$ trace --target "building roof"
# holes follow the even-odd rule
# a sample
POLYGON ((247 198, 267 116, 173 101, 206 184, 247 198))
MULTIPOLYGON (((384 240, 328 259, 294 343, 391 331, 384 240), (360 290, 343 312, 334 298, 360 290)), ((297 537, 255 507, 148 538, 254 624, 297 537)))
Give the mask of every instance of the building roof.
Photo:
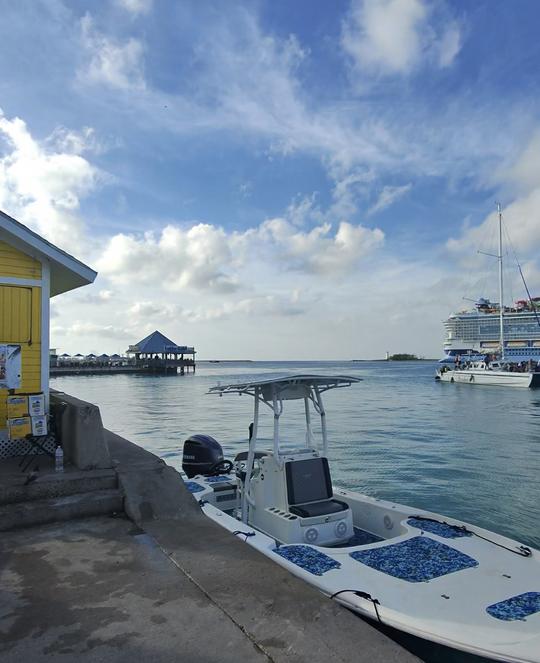
POLYGON ((72 256, 54 245, 10 216, 0 210, 0 239, 38 260, 48 259, 50 264, 50 297, 92 283, 95 279, 98 273, 72 256))
POLYGON ((193 352, 193 348, 189 348, 186 346, 179 346, 165 336, 160 332, 156 330, 151 334, 134 345, 130 346, 127 353, 144 353, 148 354, 153 353, 159 354, 168 352, 187 353, 193 352))

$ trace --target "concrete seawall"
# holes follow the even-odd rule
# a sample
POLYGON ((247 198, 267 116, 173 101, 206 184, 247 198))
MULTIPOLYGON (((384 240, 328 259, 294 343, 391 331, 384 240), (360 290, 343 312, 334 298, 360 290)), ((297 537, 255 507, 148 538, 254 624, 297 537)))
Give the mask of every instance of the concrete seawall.
MULTIPOLYGON (((0 541, 0 656, 3 663, 59 661, 63 662, 92 663, 105 660, 126 663, 149 658, 155 663, 174 661, 223 662, 258 661, 326 663, 330 661, 384 663, 418 661, 415 657, 378 630, 295 577, 205 517, 177 471, 152 453, 102 428, 99 408, 56 392, 55 397, 68 405, 64 413, 64 444, 74 460, 90 469, 75 468, 66 478, 73 483, 80 475, 107 472, 94 467, 112 466, 123 500, 124 514, 116 510, 91 518, 79 518, 74 510, 71 520, 3 532, 0 541)), ((45 477, 39 477, 30 487, 47 495, 45 477)), ((22 475, 20 493, 30 491, 22 475)))
POLYGON ((184 574, 200 588, 212 603, 220 608, 271 660, 282 662, 308 661, 312 663, 332 661, 408 662, 418 660, 370 625, 321 594, 233 536, 204 516, 192 496, 184 487, 180 475, 155 456, 109 432, 108 441, 111 456, 125 494, 125 509, 130 518, 149 534, 184 574))

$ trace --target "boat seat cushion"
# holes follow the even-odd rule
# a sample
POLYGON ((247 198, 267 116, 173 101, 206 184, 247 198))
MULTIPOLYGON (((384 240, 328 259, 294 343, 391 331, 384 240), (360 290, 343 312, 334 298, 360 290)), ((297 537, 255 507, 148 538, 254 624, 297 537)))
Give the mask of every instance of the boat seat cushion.
POLYGON ((325 554, 315 549, 305 545, 287 545, 276 548, 274 552, 282 557, 314 575, 321 576, 328 571, 341 568, 341 563, 325 554))
POLYGON ((355 560, 381 572, 409 582, 425 582, 448 574, 478 566, 478 561, 452 547, 441 543, 427 536, 417 536, 402 542, 362 551, 355 551, 349 554, 355 560))
POLYGON ((326 457, 315 457, 306 459, 291 461, 285 463, 285 471, 287 488, 288 502, 291 505, 304 505, 309 503, 320 502, 327 500, 331 500, 333 493, 328 461, 326 457))
POLYGON ((349 508, 347 504, 338 500, 333 499, 320 502, 298 505, 293 505, 289 507, 289 512, 302 518, 308 518, 329 515, 346 511, 349 508))
POLYGON ((486 608, 488 614, 498 619, 506 621, 522 620, 531 615, 540 612, 540 592, 527 592, 491 605, 486 608))

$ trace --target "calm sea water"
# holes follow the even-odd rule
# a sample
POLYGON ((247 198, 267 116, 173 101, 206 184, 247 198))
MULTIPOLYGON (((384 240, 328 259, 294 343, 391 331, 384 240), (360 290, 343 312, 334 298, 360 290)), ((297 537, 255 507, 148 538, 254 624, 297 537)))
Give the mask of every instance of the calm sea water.
MULTIPOLYGON (((247 430, 252 418, 253 403, 251 397, 205 395, 209 387, 222 382, 300 373, 346 374, 362 378, 361 383, 326 394, 332 474, 335 484, 364 493, 459 518, 540 548, 540 391, 447 384, 434 381, 435 364, 426 362, 227 362, 198 364, 196 375, 157 377, 127 375, 105 376, 71 376, 52 379, 54 388, 100 405, 103 421, 108 428, 164 458, 170 464, 180 469, 183 440, 193 433, 207 433, 219 440, 228 456, 246 448, 247 430)), ((303 407, 300 402, 287 406, 282 427, 291 442, 302 440, 303 407)), ((269 411, 264 417, 261 435, 270 438, 272 422, 269 411)))

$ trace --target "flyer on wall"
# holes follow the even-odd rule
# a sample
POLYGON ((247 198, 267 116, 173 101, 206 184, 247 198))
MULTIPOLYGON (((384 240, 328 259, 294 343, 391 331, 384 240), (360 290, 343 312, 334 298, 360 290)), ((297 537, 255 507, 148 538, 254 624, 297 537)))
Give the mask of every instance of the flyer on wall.
POLYGON ((18 389, 21 385, 21 346, 12 344, 0 344, 0 388, 7 389, 18 389))

